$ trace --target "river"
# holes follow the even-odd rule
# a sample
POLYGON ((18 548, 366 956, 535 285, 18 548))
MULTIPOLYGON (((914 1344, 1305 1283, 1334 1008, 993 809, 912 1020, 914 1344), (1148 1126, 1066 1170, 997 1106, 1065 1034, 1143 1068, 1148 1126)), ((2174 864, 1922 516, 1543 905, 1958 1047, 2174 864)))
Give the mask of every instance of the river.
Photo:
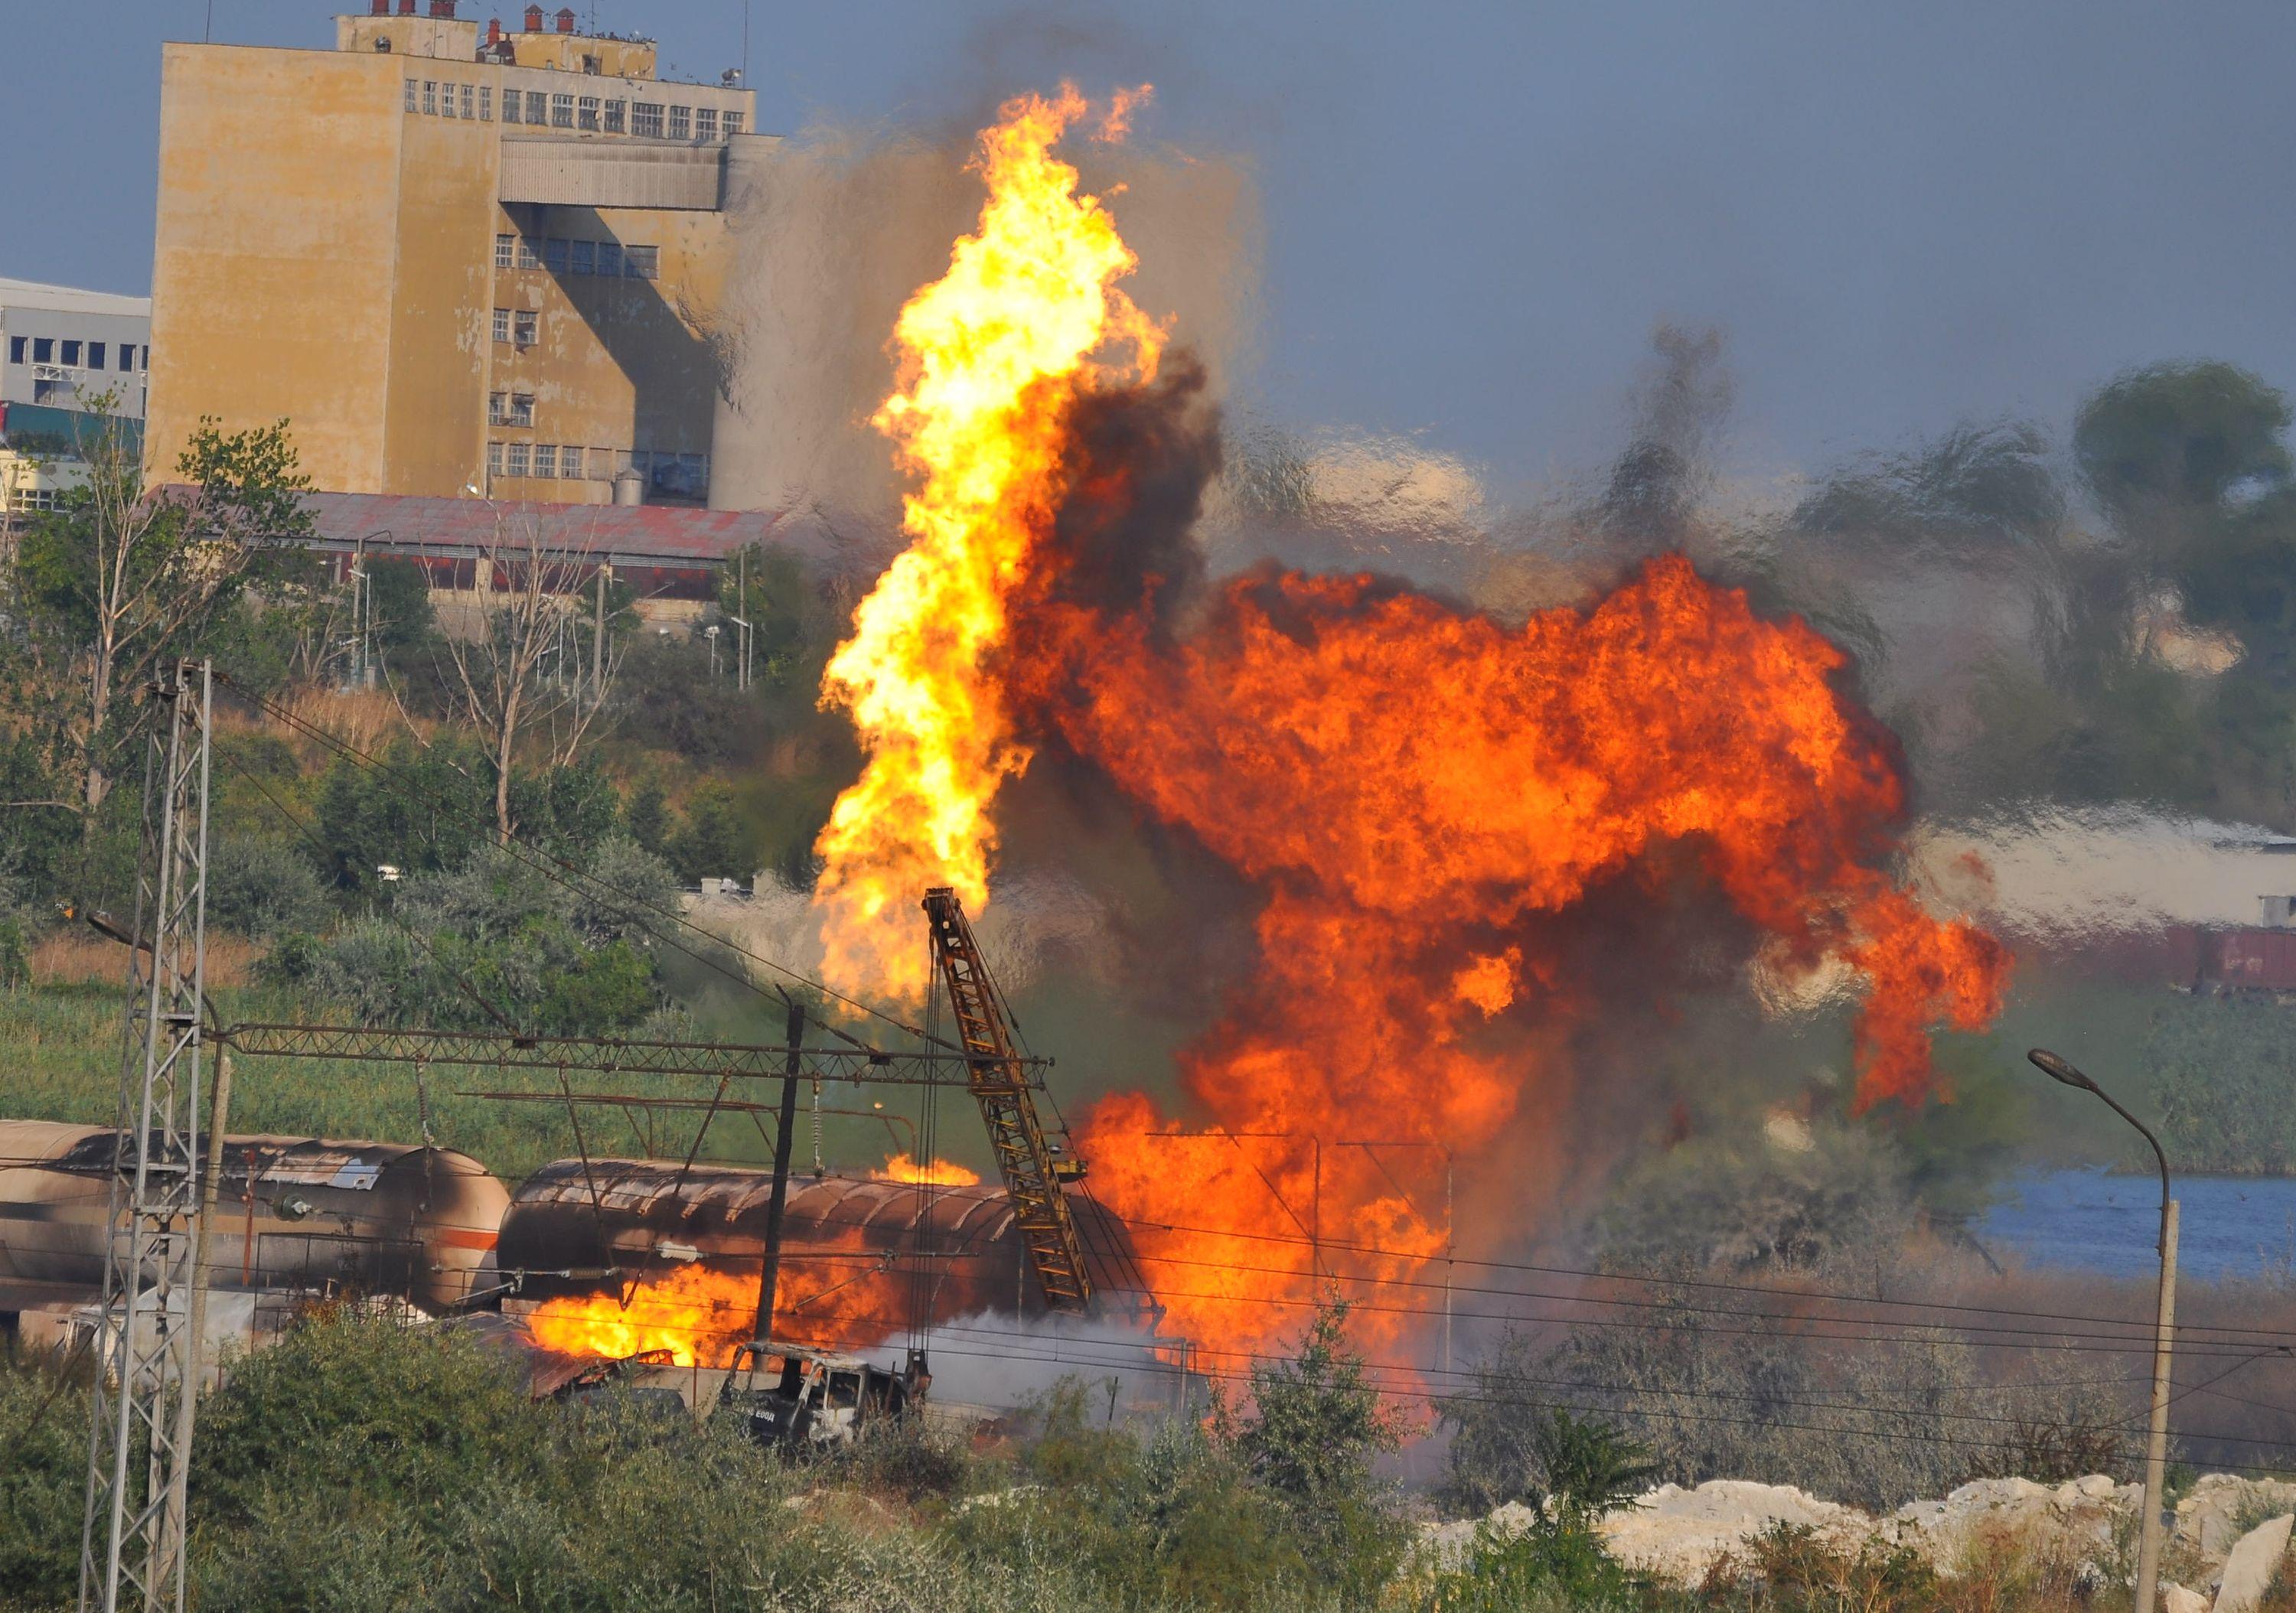
MULTIPOLYGON (((2089 1271, 2118 1277, 2147 1277, 2157 1270, 2159 1178, 2093 1169, 2032 1173, 2016 1180, 2011 1194, 1971 1229, 1998 1257, 2019 1257, 2030 1267, 2089 1271)), ((2174 1178, 2173 1190, 2180 1206, 2179 1273, 2198 1280, 2296 1280, 2296 1178, 2190 1175, 2174 1178)))

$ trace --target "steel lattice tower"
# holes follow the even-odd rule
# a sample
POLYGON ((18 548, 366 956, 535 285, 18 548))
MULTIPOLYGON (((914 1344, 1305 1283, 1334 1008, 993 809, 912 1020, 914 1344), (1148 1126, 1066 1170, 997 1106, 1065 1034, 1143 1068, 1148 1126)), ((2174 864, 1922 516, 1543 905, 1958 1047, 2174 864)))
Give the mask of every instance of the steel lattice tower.
POLYGON ((198 1134, 201 1061, 211 667, 185 662, 163 668, 152 692, 167 714, 148 743, 140 856, 103 1299, 93 1347, 97 1357, 78 1605, 107 1613, 184 1608, 185 1496, 197 1383, 197 1341, 192 1335, 200 1210, 198 1134))

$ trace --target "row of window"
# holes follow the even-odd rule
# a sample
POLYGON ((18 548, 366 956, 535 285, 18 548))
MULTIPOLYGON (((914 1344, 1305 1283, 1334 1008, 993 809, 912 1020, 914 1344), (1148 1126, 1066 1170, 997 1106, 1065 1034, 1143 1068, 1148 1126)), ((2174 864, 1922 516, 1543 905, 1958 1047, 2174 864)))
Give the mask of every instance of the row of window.
POLYGON ((635 471, 657 490, 689 496, 702 496, 707 488, 709 455, 510 441, 489 441, 486 465, 491 477, 543 479, 610 479, 626 471, 635 471))
POLYGON ((531 427, 534 421, 534 398, 531 394, 495 392, 488 396, 488 421, 490 424, 531 427))
POLYGON ((548 238, 537 241, 523 235, 496 234, 495 261, 498 268, 544 269, 561 276, 570 274, 652 280, 659 278, 659 246, 613 242, 548 238))
MULTIPOLYGON (((590 94, 520 90, 505 86, 501 94, 502 124, 584 130, 691 143, 713 143, 742 133, 744 115, 737 111, 623 100, 590 94)), ((483 121, 494 120, 492 86, 408 78, 405 82, 405 111, 409 113, 483 121)))
MULTIPOLYGON (((17 336, 9 338, 9 362, 13 364, 33 364, 102 371, 112 367, 114 345, 102 340, 17 336)), ((116 343, 116 368, 121 373, 148 367, 148 345, 116 343)))

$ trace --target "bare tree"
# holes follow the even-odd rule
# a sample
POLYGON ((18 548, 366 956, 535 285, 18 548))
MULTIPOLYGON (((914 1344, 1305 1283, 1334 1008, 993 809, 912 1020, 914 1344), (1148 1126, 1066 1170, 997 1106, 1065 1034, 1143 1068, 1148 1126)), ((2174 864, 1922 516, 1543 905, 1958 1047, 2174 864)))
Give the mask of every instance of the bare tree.
POLYGON ((141 727, 144 713, 131 699, 167 659, 191 651, 201 634, 231 606, 268 558, 288 553, 310 527, 299 496, 308 482, 298 474, 285 422, 230 434, 205 419, 179 461, 177 484, 147 487, 137 435, 111 413, 107 393, 88 400, 94 422, 78 445, 87 468, 86 487, 22 538, 18 553, 18 585, 55 655, 48 664, 82 692, 66 705, 61 738, 81 779, 81 806, 92 815, 111 789, 108 754, 141 727))
POLYGON ((599 718, 623 656, 618 638, 600 630, 604 609, 603 572, 587 544, 579 549, 551 548, 533 520, 499 517, 474 566, 473 588, 465 619, 442 635, 441 648, 451 671, 449 684, 460 718, 484 739, 495 768, 496 831, 506 842, 515 829, 511 805, 511 770, 524 739, 540 739, 552 768, 571 765, 599 718), (586 602, 586 585, 596 597, 586 602))

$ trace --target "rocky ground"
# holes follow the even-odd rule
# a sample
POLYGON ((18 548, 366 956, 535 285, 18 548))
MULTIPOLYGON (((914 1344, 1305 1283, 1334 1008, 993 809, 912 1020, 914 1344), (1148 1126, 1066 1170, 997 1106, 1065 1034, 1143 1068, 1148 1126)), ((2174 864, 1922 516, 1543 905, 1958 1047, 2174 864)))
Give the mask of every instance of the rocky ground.
MULTIPOLYGON (((1605 1516, 1599 1527, 1611 1552, 1632 1568, 1677 1585, 1695 1586, 1743 1552, 1752 1538, 1781 1524, 1810 1529, 1821 1543, 1844 1551, 1912 1549, 1950 1576, 1980 1558, 2009 1554, 2081 1564, 2098 1578, 2127 1581, 2132 1568, 2141 1487, 2094 1475, 2051 1486, 2020 1478, 1988 1479, 1964 1486, 1942 1499, 1914 1502, 1883 1517, 1827 1501, 1792 1486, 1725 1479, 1688 1488, 1669 1484, 1605 1516)), ((2296 1484, 2211 1474, 2202 1478, 2177 1505, 2175 1530, 2163 1552, 2164 1613, 2251 1613, 2287 1553, 2296 1506, 2296 1484)), ((1532 1520, 1529 1509, 1511 1502, 1488 1518, 1429 1526, 1425 1542, 1438 1561, 1456 1560, 1480 1525, 1514 1530, 1532 1520)))

